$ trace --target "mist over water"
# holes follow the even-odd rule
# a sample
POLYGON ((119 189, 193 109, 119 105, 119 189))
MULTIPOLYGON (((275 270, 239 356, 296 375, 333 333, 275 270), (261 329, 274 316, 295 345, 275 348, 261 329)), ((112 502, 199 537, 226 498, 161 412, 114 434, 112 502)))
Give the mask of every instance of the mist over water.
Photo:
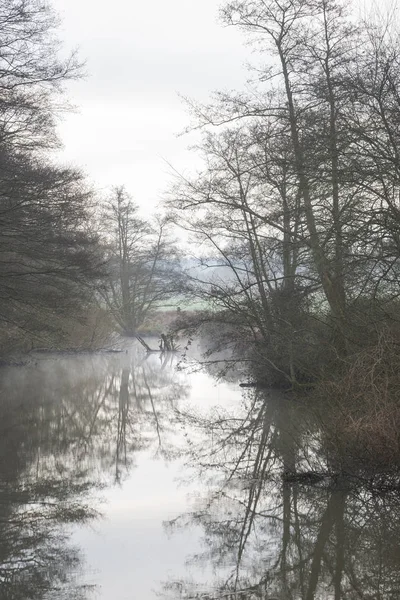
POLYGON ((294 600, 372 598, 395 599, 400 588, 399 498, 389 487, 380 495, 360 478, 326 477, 331 461, 315 414, 279 391, 240 388, 237 372, 228 372, 229 381, 215 380, 215 363, 195 369, 194 355, 199 356, 201 348, 193 343, 189 369, 176 368, 184 364, 180 355, 147 355, 136 344, 118 354, 72 355, 36 355, 31 365, 3 368, 0 386, 1 461, 0 466, 0 597, 4 599, 96 598, 107 600, 170 598, 270 598, 294 600), (306 473, 322 474, 316 480, 306 473))

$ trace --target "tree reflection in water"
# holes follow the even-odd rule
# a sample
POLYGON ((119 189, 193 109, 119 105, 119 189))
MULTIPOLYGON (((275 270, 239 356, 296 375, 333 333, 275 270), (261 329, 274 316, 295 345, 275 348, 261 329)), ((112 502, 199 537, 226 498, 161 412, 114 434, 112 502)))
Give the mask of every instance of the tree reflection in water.
POLYGON ((133 348, 127 355, 107 356, 38 357, 36 367, 3 369, 0 387, 0 559, 0 596, 2 600, 85 598, 90 590, 78 585, 78 574, 82 560, 79 550, 68 545, 69 524, 88 521, 97 515, 99 489, 110 483, 119 483, 134 463, 135 453, 145 448, 167 454, 170 450, 167 439, 171 426, 167 419, 177 399, 185 396, 186 389, 181 376, 178 380, 173 371, 155 357, 144 360, 143 353, 133 348))
POLYGON ((246 394, 240 410, 214 412, 210 415, 189 413, 176 415, 181 424, 192 432, 190 437, 199 441, 190 444, 186 454, 188 463, 198 471, 198 475, 205 484, 204 493, 196 501, 193 511, 166 524, 171 529, 197 524, 202 527, 204 534, 204 553, 190 558, 197 565, 211 563, 215 574, 214 582, 170 581, 164 585, 163 596, 173 599, 190 598, 245 600, 255 599, 306 600, 374 599, 389 600, 400 599, 400 498, 398 490, 379 492, 373 481, 368 481, 359 475, 351 477, 331 471, 317 419, 306 411, 305 406, 275 392, 268 394, 255 391, 246 394))
POLYGON ((400 505, 398 491, 387 482, 385 493, 378 493, 377 488, 360 475, 349 478, 332 468, 337 459, 327 450, 318 419, 301 404, 275 392, 246 391, 241 406, 226 409, 214 408, 211 413, 184 409, 181 400, 187 397, 188 389, 184 377, 154 355, 145 360, 142 351, 132 350, 128 355, 84 357, 39 357, 35 368, 4 368, 0 388, 0 597, 5 600, 87 598, 90 589, 78 586, 82 555, 67 542, 71 523, 91 521, 99 508, 98 499, 101 487, 123 483, 141 449, 168 458, 183 454, 197 475, 200 491, 191 512, 168 524, 172 529, 198 524, 204 532, 204 552, 191 558, 194 564, 212 563, 215 574, 214 582, 169 581, 162 592, 171 599, 183 598, 311 600, 369 599, 392 600, 400 598, 400 505), (187 447, 182 450, 181 428, 186 433, 187 447), (331 476, 301 476, 309 472, 331 476))

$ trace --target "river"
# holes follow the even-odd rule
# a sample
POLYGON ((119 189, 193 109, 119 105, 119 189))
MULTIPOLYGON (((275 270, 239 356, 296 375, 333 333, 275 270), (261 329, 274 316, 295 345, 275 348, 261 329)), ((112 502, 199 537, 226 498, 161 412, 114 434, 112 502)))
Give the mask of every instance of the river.
POLYGON ((331 466, 338 460, 330 454, 320 423, 320 416, 283 392, 239 387, 240 376, 228 370, 224 379, 215 379, 213 364, 201 368, 192 357, 183 364, 180 355, 148 355, 135 344, 119 354, 69 355, 36 354, 28 366, 3 367, 0 388, 0 529, 0 600, 51 599, 143 600, 193 598, 304 600, 400 599, 400 496, 394 485, 378 486, 359 473, 346 478, 331 466))

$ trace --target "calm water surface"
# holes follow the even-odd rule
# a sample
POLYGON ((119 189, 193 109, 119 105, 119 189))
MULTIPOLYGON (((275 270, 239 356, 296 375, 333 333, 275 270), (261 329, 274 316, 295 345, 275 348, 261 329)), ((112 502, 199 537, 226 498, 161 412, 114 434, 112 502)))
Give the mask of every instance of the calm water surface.
POLYGON ((390 486, 380 493, 363 477, 344 478, 335 465, 320 426, 320 417, 282 393, 240 389, 236 375, 218 383, 212 376, 213 366, 196 372, 177 369, 179 357, 145 356, 140 347, 132 346, 127 353, 89 356, 61 356, 37 355, 32 366, 3 368, 0 386, 0 600, 49 599, 151 600, 156 598, 271 599, 287 600, 400 599, 400 497, 390 486), (312 479, 304 474, 335 472, 335 476, 312 479))

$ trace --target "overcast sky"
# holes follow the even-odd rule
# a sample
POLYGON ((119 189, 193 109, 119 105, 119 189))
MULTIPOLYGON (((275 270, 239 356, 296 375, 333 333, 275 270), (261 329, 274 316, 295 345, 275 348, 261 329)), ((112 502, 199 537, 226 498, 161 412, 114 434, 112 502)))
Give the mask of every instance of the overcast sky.
POLYGON ((218 22, 218 7, 220 3, 216 0, 153 0, 149 3, 132 0, 53 0, 53 5, 62 19, 60 34, 67 48, 79 47, 80 56, 86 60, 87 79, 69 84, 69 95, 78 112, 66 116, 60 127, 64 148, 62 155, 64 160, 84 168, 93 182, 101 189, 124 183, 139 205, 149 212, 153 211, 170 179, 164 158, 180 170, 193 168, 196 159, 187 149, 190 139, 176 136, 189 122, 189 117, 177 93, 199 100, 206 100, 214 89, 241 89, 247 77, 244 65, 250 53, 238 31, 222 27, 218 22))

